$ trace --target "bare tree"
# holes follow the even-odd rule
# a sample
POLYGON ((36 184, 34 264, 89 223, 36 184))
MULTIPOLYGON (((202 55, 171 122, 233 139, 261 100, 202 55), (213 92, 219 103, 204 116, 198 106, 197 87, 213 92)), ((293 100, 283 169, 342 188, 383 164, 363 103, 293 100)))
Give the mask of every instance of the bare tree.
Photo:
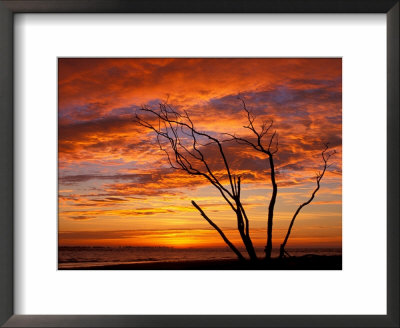
MULTIPOLYGON (((140 110, 143 114, 148 114, 147 120, 141 115, 136 114, 137 123, 155 132, 159 149, 166 153, 170 167, 176 170, 180 170, 194 176, 200 176, 204 178, 215 187, 235 214, 237 223, 237 228, 247 252, 251 260, 258 260, 250 235, 249 220, 241 200, 241 176, 233 174, 229 166, 222 143, 232 141, 252 147, 256 151, 264 153, 268 158, 270 176, 272 188, 272 192, 268 208, 267 243, 264 250, 267 261, 271 258, 274 211, 278 190, 276 179, 276 172, 274 160, 274 156, 278 151, 278 137, 276 131, 271 131, 273 124, 273 120, 263 122, 259 129, 255 127, 255 117, 247 107, 244 98, 238 97, 242 104, 242 108, 246 114, 248 123, 243 127, 251 132, 251 136, 241 137, 234 134, 225 133, 230 139, 221 140, 210 134, 197 130, 187 112, 180 113, 165 102, 160 104, 158 111, 147 106, 143 106, 140 110), (225 175, 221 174, 212 168, 206 157, 207 147, 216 147, 219 158, 223 165, 225 175), (227 180, 228 188, 222 183, 227 180), (168 144, 167 148, 164 143, 168 144)), ((323 171, 317 175, 317 186, 308 201, 300 205, 292 219, 286 237, 280 247, 280 257, 284 257, 286 244, 295 220, 302 208, 311 203, 320 187, 320 183, 328 167, 328 160, 336 151, 328 153, 328 143, 322 153, 324 164, 323 171)), ((200 213, 203 218, 217 231, 228 246, 242 260, 246 259, 241 253, 229 240, 223 232, 207 215, 196 202, 192 200, 192 204, 200 213)))
POLYGON ((259 130, 258 131, 254 124, 255 118, 253 114, 248 110, 244 99, 240 96, 238 97, 242 104, 242 107, 247 116, 248 124, 244 128, 249 129, 255 138, 254 141, 249 138, 243 138, 236 135, 228 134, 230 136, 239 143, 249 145, 257 151, 261 152, 267 155, 269 160, 271 184, 272 184, 272 194, 269 202, 268 213, 267 240, 264 251, 267 260, 271 258, 272 246, 272 236, 273 226, 274 208, 276 201, 278 189, 276 181, 276 174, 274 162, 274 155, 278 150, 278 138, 275 130, 272 134, 269 133, 273 125, 273 121, 267 122, 263 122, 259 130), (276 140, 274 148, 271 147, 275 138, 276 140))
POLYGON ((285 251, 285 247, 289 238, 292 228, 296 218, 302 209, 306 206, 312 202, 316 194, 320 188, 320 183, 328 167, 329 167, 328 162, 331 156, 337 152, 334 150, 328 153, 329 144, 325 144, 325 149, 322 151, 321 155, 324 163, 322 172, 316 173, 316 186, 308 200, 300 205, 297 209, 292 218, 290 223, 284 240, 280 247, 280 258, 282 258, 286 255, 291 256, 285 251))
MULTIPOLYGON (((257 259, 253 244, 250 237, 249 222, 246 212, 241 201, 241 176, 233 175, 224 152, 223 143, 218 138, 204 132, 197 130, 187 112, 181 114, 166 103, 161 103, 157 111, 146 106, 141 107, 141 112, 146 113, 150 115, 150 119, 147 120, 136 114, 136 121, 141 125, 155 132, 157 137, 157 141, 160 149, 166 153, 169 164, 173 169, 185 171, 188 174, 202 177, 209 181, 219 192, 225 201, 236 215, 237 224, 237 228, 247 252, 251 260, 257 259), (216 147, 225 172, 225 176, 216 173, 211 167, 206 158, 205 153, 207 147, 216 147), (221 180, 227 177, 229 187, 225 186, 221 180), (162 140, 169 145, 168 150, 163 144, 162 140)), ((217 230, 225 242, 238 257, 242 261, 244 257, 240 252, 229 240, 222 231, 205 213, 198 204, 192 201, 193 205, 207 221, 207 222, 217 230)))

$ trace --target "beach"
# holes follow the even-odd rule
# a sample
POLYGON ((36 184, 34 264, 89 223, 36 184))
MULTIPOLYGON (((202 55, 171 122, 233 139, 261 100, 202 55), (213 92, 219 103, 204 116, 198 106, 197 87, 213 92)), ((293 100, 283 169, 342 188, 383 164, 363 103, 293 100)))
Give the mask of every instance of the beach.
MULTIPOLYGON (((279 249, 273 249, 271 261, 267 264, 262 260, 265 256, 263 247, 256 248, 257 255, 260 260, 255 264, 249 261, 239 261, 235 254, 227 247, 217 248, 181 248, 159 247, 59 247, 58 256, 58 269, 91 270, 207 270, 235 270, 260 269, 264 270, 287 269, 341 269, 341 248, 299 248, 287 249, 291 257, 283 260, 278 260, 279 249)), ((241 248, 242 253, 246 251, 241 248)))
POLYGON ((163 261, 115 264, 105 265, 96 265, 81 267, 68 267, 58 268, 61 270, 72 270, 76 269, 83 270, 342 270, 342 256, 336 255, 332 256, 320 255, 305 255, 303 256, 295 256, 282 259, 274 258, 269 261, 261 260, 256 262, 246 261, 241 261, 234 259, 212 260, 167 261, 163 261))

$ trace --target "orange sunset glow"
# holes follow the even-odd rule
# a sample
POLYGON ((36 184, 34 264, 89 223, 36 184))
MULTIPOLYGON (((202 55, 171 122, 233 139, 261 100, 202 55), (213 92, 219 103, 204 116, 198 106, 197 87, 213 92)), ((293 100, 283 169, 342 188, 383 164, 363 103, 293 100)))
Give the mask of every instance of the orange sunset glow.
MULTIPOLYGON (((223 145, 231 171, 242 179, 241 199, 249 218, 250 235, 255 246, 262 249, 266 244, 268 207, 272 192, 269 161, 267 157, 248 146, 228 139, 229 134, 250 138, 247 119, 240 99, 244 99, 247 107, 255 117, 254 126, 273 120, 273 129, 279 138, 279 146, 275 156, 276 179, 278 187, 273 226, 272 242, 274 250, 282 243, 293 215, 300 204, 308 200, 316 186, 316 175, 324 168, 321 153, 326 142, 335 153, 322 180, 320 189, 311 203, 302 209, 295 221, 287 247, 342 247, 342 61, 338 58, 281 58, 109 58, 60 58, 58 62, 58 90, 59 230, 59 246, 123 246, 191 248, 227 247, 220 235, 200 214, 190 201, 194 200, 221 229, 233 244, 240 248, 241 241, 235 216, 218 191, 204 177, 190 175, 183 171, 172 168, 164 151, 159 147, 155 133, 137 122, 136 115, 144 106, 157 110, 160 103, 165 103, 182 113, 187 112, 197 129, 224 140, 223 145)), ((205 153, 212 169, 221 176, 224 185, 228 185, 218 153, 212 148, 205 153)))

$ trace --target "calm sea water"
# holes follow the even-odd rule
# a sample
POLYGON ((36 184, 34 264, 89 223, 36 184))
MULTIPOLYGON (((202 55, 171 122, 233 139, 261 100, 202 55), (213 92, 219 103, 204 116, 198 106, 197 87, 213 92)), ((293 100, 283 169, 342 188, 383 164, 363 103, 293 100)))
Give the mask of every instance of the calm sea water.
MULTIPOLYGON (((121 264, 151 262, 173 262, 182 261, 205 260, 235 259, 236 255, 228 248, 215 248, 183 249, 163 247, 59 247, 58 258, 59 268, 77 268, 91 266, 100 266, 114 264, 121 264)), ((341 255, 341 248, 300 248, 292 249, 288 248, 287 251, 293 256, 300 256, 308 254, 325 255, 341 255)), ((259 256, 263 257, 263 247, 255 250, 259 256)), ((274 250, 272 256, 278 256, 278 250, 274 250)))

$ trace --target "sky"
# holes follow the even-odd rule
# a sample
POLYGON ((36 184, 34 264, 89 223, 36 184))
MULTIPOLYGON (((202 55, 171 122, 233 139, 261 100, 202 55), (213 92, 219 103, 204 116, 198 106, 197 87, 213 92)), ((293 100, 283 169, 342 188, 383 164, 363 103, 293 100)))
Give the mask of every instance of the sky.
MULTIPOLYGON (((219 234, 190 203, 194 199, 237 247, 241 246, 235 215, 216 189, 205 178, 192 176, 184 172, 171 168, 166 155, 158 146, 154 132, 136 123, 135 114, 154 123, 141 109, 145 106, 157 111, 160 103, 166 102, 177 111, 188 113, 196 129, 221 139, 232 173, 242 177, 242 200, 250 221, 250 234, 256 248, 265 246, 266 240, 268 206, 272 191, 268 158, 250 147, 227 139, 227 133, 253 140, 250 131, 243 127, 248 124, 239 96, 244 99, 247 107, 255 117, 254 125, 258 128, 265 122, 274 122, 270 132, 278 136, 278 151, 274 156, 278 189, 273 228, 273 247, 277 248, 283 240, 293 215, 299 205, 309 199, 316 186, 315 177, 323 168, 321 153, 326 142, 336 153, 329 161, 330 166, 321 182, 321 187, 312 203, 304 208, 296 219, 287 247, 341 247, 342 225, 342 137, 342 63, 340 58, 285 58, 281 59, 243 58, 108 58, 60 58, 58 62, 58 111, 59 205, 59 246, 114 246, 220 247, 226 245, 219 234)), ((213 171, 227 184, 222 163, 214 145, 204 145, 203 150, 213 171)))

